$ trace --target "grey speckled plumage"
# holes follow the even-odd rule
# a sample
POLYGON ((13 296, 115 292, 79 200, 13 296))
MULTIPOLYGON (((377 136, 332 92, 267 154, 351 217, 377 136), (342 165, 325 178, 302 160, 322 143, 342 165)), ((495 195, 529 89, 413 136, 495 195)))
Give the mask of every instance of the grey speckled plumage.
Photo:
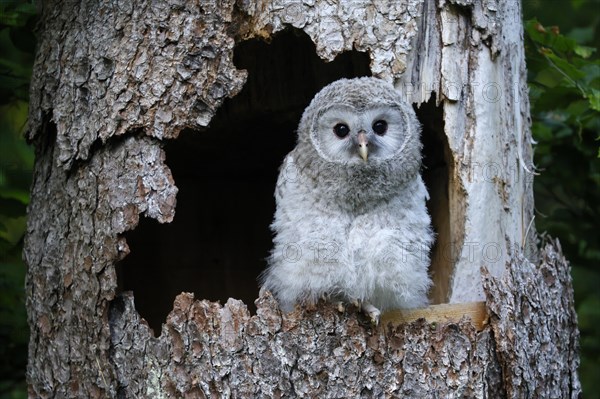
POLYGON ((421 159, 420 126, 412 108, 390 84, 375 78, 340 79, 320 91, 305 110, 299 125, 297 146, 286 157, 281 168, 275 192, 276 212, 271 227, 274 233, 274 246, 267 269, 260 278, 263 288, 272 292, 284 311, 291 311, 296 304, 312 303, 325 296, 341 301, 361 302, 375 320, 385 309, 422 307, 428 304, 427 295, 431 282, 428 275, 429 253, 433 238, 425 203, 427 192, 420 175, 421 159))

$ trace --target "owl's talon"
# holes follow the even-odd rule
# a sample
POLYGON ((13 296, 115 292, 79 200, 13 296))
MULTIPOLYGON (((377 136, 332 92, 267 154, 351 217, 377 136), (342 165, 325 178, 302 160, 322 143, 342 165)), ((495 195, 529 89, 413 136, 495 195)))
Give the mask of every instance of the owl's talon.
POLYGON ((318 299, 316 298, 309 298, 305 300, 304 305, 305 309, 311 311, 316 309, 318 303, 318 299))
POLYGON ((359 299, 354 299, 353 298, 352 303, 360 312, 362 309, 362 301, 359 299))
POLYGON ((338 312, 343 313, 345 312, 345 306, 344 302, 340 301, 338 302, 337 303, 337 308, 338 312))
POLYGON ((362 311, 368 316, 371 322, 375 327, 379 324, 381 313, 381 311, 371 304, 367 302, 364 302, 363 305, 362 311))

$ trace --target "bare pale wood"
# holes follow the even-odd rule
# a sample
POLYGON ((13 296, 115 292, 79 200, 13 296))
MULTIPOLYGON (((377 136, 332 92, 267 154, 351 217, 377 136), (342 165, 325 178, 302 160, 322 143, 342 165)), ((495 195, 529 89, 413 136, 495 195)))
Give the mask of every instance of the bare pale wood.
POLYGON ((390 324, 395 327, 396 326, 409 323, 417 320, 423 318, 429 323, 457 323, 465 317, 470 318, 477 330, 481 331, 488 323, 489 318, 485 302, 481 301, 456 304, 447 304, 433 305, 426 308, 416 309, 400 309, 386 312, 382 315, 381 322, 382 327, 390 324))

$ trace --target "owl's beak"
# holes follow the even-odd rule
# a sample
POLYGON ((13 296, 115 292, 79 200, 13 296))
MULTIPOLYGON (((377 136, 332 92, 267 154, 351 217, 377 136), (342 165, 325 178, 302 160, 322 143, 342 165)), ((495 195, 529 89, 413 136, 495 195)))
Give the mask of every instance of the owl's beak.
POLYGON ((368 158, 368 141, 366 133, 364 131, 360 131, 357 138, 358 140, 358 150, 359 154, 364 161, 366 162, 368 158))

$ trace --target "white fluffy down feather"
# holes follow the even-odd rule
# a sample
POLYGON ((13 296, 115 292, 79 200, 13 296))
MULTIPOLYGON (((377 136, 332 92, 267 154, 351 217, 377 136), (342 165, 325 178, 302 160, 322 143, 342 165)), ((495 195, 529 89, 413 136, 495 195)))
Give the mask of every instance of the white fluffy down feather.
POLYGON ((313 303, 325 296, 338 301, 360 303, 376 323, 380 312, 393 308, 412 308, 426 306, 431 281, 428 275, 429 254, 433 236, 426 207, 427 191, 420 175, 421 159, 420 126, 412 108, 390 84, 375 78, 341 79, 325 87, 318 93, 304 112, 298 130, 297 146, 286 157, 281 168, 275 192, 276 210, 271 228, 274 234, 274 245, 267 268, 260 278, 263 289, 271 291, 284 311, 291 311, 296 304, 313 303))

